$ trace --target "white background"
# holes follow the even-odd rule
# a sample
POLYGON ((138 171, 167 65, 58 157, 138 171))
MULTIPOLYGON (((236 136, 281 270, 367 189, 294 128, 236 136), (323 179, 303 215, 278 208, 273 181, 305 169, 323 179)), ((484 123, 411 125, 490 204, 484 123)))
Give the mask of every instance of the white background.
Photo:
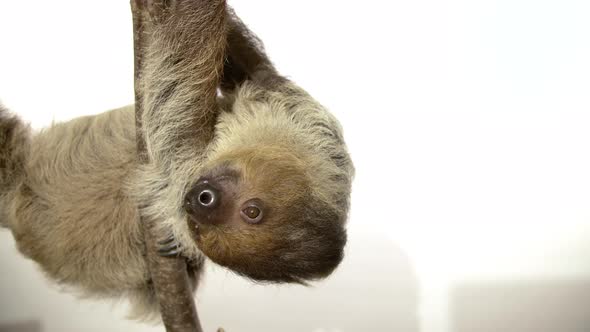
MULTIPOLYGON (((349 226, 350 243, 344 264, 331 278, 310 288, 253 285, 218 267, 211 268, 197 297, 200 315, 207 332, 221 325, 229 331, 396 331, 405 332, 496 331, 587 331, 590 327, 590 55, 590 2, 582 0, 415 1, 230 1, 244 21, 261 37, 278 69, 305 88, 340 119, 357 170, 349 226)), ((82 115, 97 113, 133 102, 132 34, 129 2, 120 0, 86 1, 0 1, 0 97, 3 103, 37 128, 82 115)), ((124 320, 125 305, 76 299, 45 280, 34 264, 17 254, 10 233, 0 230, 0 330, 9 323, 30 322, 31 331, 160 331, 164 329, 124 320)))

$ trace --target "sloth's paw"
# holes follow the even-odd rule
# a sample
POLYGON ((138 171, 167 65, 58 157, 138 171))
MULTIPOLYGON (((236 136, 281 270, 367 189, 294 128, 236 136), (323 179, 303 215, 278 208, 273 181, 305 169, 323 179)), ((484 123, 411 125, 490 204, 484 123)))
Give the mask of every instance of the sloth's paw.
POLYGON ((170 235, 170 236, 163 240, 158 242, 159 249, 158 250, 158 254, 161 256, 167 257, 172 256, 179 256, 182 250, 181 246, 180 245, 176 240, 173 235, 170 235))

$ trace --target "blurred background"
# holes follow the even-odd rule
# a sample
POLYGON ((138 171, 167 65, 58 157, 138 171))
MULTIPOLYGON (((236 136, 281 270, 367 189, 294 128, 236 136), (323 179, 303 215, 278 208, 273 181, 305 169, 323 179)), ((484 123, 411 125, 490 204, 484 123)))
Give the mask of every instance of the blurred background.
MULTIPOLYGON (((437 332, 497 331, 510 332, 557 332, 590 331, 590 25, 590 2, 584 0, 410 1, 228 1, 262 41, 279 70, 305 88, 340 119, 357 171, 353 192, 346 259, 334 275, 312 287, 255 285, 211 263, 197 295, 199 314, 207 332, 223 325, 229 332, 280 331, 341 332, 358 331, 437 332)), ((94 114, 133 102, 133 67, 131 17, 128 1, 29 0, 0 2, 0 97, 3 103, 38 128, 86 114, 94 114)), ((78 299, 47 281, 35 264, 18 254, 10 232, 0 229, 0 331, 163 331, 162 327, 125 320, 126 304, 78 299)))

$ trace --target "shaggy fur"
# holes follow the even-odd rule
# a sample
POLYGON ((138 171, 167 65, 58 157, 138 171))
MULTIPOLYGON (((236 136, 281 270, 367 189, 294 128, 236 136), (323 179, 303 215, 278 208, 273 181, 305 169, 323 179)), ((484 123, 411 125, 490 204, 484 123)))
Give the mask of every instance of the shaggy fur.
POLYGON ((157 311, 145 260, 138 210, 159 227, 163 240, 171 236, 191 263, 189 268, 195 288, 204 256, 238 273, 254 280, 273 282, 300 282, 325 277, 341 262, 346 241, 345 227, 353 169, 338 121, 302 89, 277 74, 255 36, 232 14, 227 11, 223 0, 183 2, 175 9, 180 12, 159 22, 149 44, 142 73, 144 114, 142 120, 150 161, 148 165, 137 164, 133 106, 57 124, 34 135, 18 119, 0 108, 0 224, 11 229, 20 252, 38 263, 50 278, 64 285, 73 286, 85 295, 109 297, 130 297, 140 318, 157 311), (200 178, 216 174, 220 169, 230 170, 233 178, 232 198, 223 212, 224 220, 218 224, 196 224, 182 207, 185 196, 200 178), (239 203, 254 198, 265 203, 267 214, 260 224, 252 225, 239 221, 239 203))
POLYGON ((29 132, 30 128, 22 123, 17 116, 10 114, 0 103, 0 226, 7 227, 9 218, 6 214, 7 208, 5 205, 7 195, 15 188, 17 183, 16 179, 21 178, 30 142, 30 136, 29 132))

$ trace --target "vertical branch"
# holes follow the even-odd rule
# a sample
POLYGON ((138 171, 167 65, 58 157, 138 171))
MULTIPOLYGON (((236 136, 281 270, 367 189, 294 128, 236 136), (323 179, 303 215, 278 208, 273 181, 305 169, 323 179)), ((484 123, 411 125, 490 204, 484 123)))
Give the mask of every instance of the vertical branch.
MULTIPOLYGON (((140 222, 142 226, 146 245, 146 254, 152 282, 159 302, 162 319, 167 331, 172 332, 202 332, 190 286, 186 263, 182 257, 162 257, 158 255, 155 230, 153 222, 144 216, 140 216, 140 222)), ((163 10, 165 0, 131 0, 134 36, 135 102, 137 153, 140 164, 147 164, 149 160, 142 128, 142 115, 143 109, 140 84, 141 72, 143 56, 151 23, 151 18, 159 16, 158 10, 163 10)))

